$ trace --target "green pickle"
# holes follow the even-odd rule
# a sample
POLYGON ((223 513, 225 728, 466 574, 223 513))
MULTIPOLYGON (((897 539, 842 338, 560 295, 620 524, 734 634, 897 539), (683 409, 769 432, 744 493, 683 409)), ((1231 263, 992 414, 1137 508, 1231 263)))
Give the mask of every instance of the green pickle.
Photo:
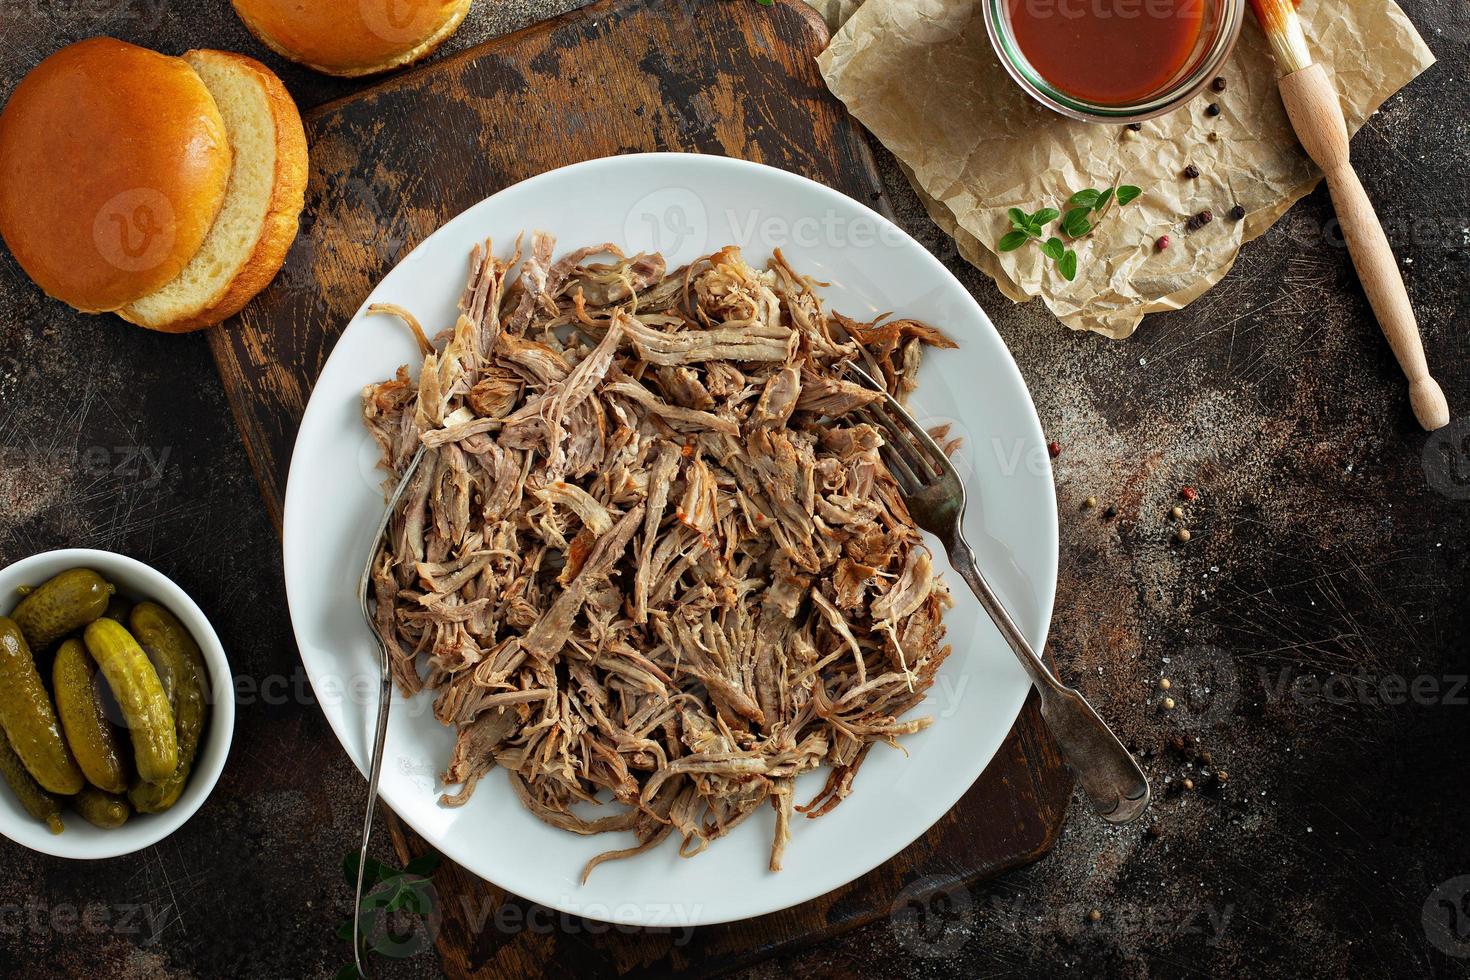
POLYGON ((74 809, 88 822, 102 829, 113 829, 122 825, 128 820, 130 813, 129 804, 123 797, 88 786, 70 800, 74 809))
POLYGON ((119 594, 114 594, 110 599, 102 615, 124 625, 128 624, 128 618, 134 603, 129 599, 119 594))
POLYGON ((74 568, 60 573, 27 594, 17 606, 11 617, 20 628, 32 651, 41 652, 61 638, 84 627, 104 614, 115 588, 92 569, 74 568))
POLYGON ((115 794, 124 793, 127 787, 127 779, 116 735, 107 719, 96 680, 97 668, 80 640, 69 639, 60 644, 53 663, 53 690, 57 711, 65 737, 83 774, 91 784, 101 790, 115 794))
POLYGON ((30 774, 14 751, 5 735, 0 731, 0 773, 28 814, 47 825, 52 834, 60 834, 64 830, 59 798, 43 789, 30 774))
POLYGON ((0 617, 0 725, 25 768, 41 787, 53 793, 71 795, 79 791, 84 783, 83 774, 63 736, 50 698, 43 685, 21 627, 11 619, 0 617))
POLYGON ((174 712, 178 750, 178 767, 171 775, 160 781, 139 780, 129 791, 129 799, 140 813, 156 813, 168 809, 177 801, 190 774, 207 718, 208 673, 202 652, 183 624, 167 610, 153 602, 141 602, 133 610, 130 617, 131 631, 150 658, 157 671, 174 712))
POLYGON ((138 776, 143 782, 159 782, 170 776, 177 768, 179 757, 174 717, 158 673, 134 637, 120 624, 108 618, 98 618, 85 628, 84 641, 116 700, 131 737, 138 776))

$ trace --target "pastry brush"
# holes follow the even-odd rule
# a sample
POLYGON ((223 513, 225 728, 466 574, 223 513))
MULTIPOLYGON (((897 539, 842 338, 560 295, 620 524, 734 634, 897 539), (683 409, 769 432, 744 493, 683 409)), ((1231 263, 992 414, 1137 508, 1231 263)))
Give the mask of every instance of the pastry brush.
POLYGON ((1350 162, 1348 133, 1337 92, 1324 67, 1313 62, 1293 0, 1249 0, 1271 47, 1280 74, 1278 85, 1288 117, 1306 153, 1324 172, 1340 226, 1359 278, 1384 335, 1409 382, 1409 397, 1414 414, 1423 428, 1431 431, 1449 423, 1449 411, 1443 392, 1429 372, 1417 323, 1395 258, 1376 213, 1350 162))

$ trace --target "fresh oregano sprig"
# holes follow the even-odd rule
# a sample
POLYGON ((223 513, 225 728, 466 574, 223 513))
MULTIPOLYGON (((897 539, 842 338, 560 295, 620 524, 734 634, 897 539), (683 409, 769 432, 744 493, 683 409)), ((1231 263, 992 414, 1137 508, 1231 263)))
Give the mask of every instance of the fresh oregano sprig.
POLYGON ((1055 263, 1060 274, 1069 282, 1076 278, 1078 260, 1076 252, 1059 237, 1045 234, 1045 226, 1060 217, 1059 230, 1069 240, 1080 239, 1094 231, 1113 204, 1125 205, 1141 195, 1141 189, 1131 184, 1101 189, 1084 189, 1073 194, 1067 201, 1068 209, 1064 214, 1053 208, 1044 208, 1029 214, 1018 208, 1010 208, 1007 213, 1012 229, 1000 238, 996 248, 1001 252, 1009 252, 1019 248, 1028 241, 1035 240, 1043 255, 1055 263))
MULTIPOLYGON (((395 952, 394 936, 386 935, 375 940, 372 926, 380 923, 387 929, 385 917, 395 912, 405 912, 412 916, 425 917, 430 915, 435 898, 430 877, 440 862, 440 856, 432 851, 412 859, 402 871, 369 856, 365 865, 363 885, 364 892, 362 940, 365 954, 395 952)), ((344 855, 343 872, 350 888, 354 888, 357 882, 359 851, 354 849, 344 855)), ((365 980, 354 963, 348 963, 337 972, 334 980, 365 980)), ((350 945, 353 935, 351 919, 338 927, 337 936, 350 945)))

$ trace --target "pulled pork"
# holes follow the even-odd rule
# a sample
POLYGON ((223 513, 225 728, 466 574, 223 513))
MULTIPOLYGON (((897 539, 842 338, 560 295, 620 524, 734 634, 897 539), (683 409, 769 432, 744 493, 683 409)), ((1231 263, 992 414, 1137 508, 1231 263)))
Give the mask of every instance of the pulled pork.
POLYGON ((624 255, 610 243, 553 258, 553 240, 540 234, 502 260, 486 245, 475 249, 457 323, 430 342, 406 309, 380 308, 407 321, 425 353, 417 381, 405 370, 363 392, 363 413, 395 484, 421 444, 428 447, 374 566, 378 619, 402 693, 433 690, 435 716, 459 734, 442 780, 460 788, 443 803, 461 805, 491 768, 501 766, 526 807, 553 826, 581 834, 629 830, 638 844, 601 855, 586 866, 642 852, 676 832, 689 857, 768 802, 777 813, 769 867, 779 871, 793 811, 818 817, 844 800, 871 746, 927 727, 929 718, 903 718, 921 700, 949 651, 941 618, 950 598, 879 454, 880 430, 860 417, 876 394, 841 378, 843 361, 861 356, 900 398, 910 393, 922 345, 955 346, 934 328, 903 319, 856 323, 825 311, 814 281, 791 270, 778 251, 766 270, 752 269, 733 246, 670 273, 659 254, 624 255), (822 766, 831 768, 817 797, 799 806, 792 795, 797 775, 822 766), (615 803, 615 814, 589 819, 580 804, 615 803))

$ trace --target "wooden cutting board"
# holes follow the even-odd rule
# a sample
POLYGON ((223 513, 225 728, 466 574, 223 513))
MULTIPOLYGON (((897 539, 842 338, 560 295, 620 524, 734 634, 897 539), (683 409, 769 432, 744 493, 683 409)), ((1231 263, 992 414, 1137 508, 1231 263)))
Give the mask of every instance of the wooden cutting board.
MULTIPOLYGON (((820 19, 801 0, 778 0, 770 7, 745 0, 607 0, 476 48, 313 111, 306 120, 312 167, 303 228, 280 276, 237 320, 210 333, 211 347, 269 511, 278 528, 292 444, 312 386, 340 332, 377 281, 410 249, 449 218, 512 183, 559 166, 606 155, 651 150, 696 151, 755 160, 803 174, 886 212, 879 179, 860 128, 827 92, 813 61, 828 39, 820 19)), ((992 763, 958 805, 909 849, 859 880, 798 908, 746 922, 681 931, 614 929, 546 913, 446 862, 434 876, 443 918, 437 941, 444 969, 452 977, 707 975, 727 971, 793 944, 809 942, 897 912, 911 914, 933 901, 954 901, 957 886, 1033 860, 1048 849, 1060 827, 1073 784, 1038 716, 1034 694, 992 763)), ((387 821, 402 860, 428 847, 391 816, 387 821)))

